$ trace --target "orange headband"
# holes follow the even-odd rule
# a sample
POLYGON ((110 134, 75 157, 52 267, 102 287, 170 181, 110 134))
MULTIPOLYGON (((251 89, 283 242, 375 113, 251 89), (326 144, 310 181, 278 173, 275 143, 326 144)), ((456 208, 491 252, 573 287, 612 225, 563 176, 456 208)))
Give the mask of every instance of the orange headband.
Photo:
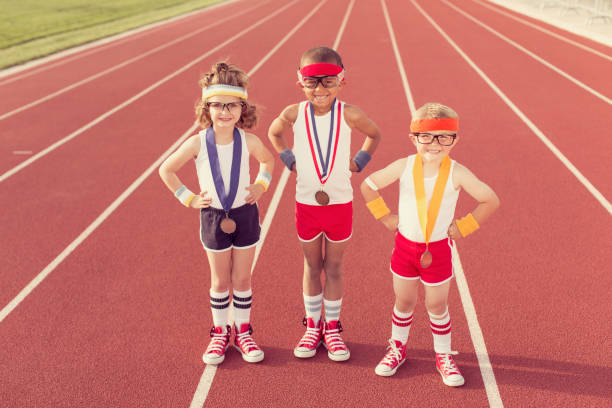
POLYGON ((441 130, 458 131, 458 119, 454 118, 444 118, 442 119, 430 118, 428 119, 423 119, 413 120, 410 125, 410 131, 414 133, 441 130))

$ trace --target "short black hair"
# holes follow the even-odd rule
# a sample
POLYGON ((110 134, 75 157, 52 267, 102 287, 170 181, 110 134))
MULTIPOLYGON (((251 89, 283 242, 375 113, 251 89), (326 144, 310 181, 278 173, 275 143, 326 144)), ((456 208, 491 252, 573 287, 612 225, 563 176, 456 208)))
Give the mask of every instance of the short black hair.
POLYGON ((303 53, 300 63, 300 67, 304 66, 303 65, 304 61, 309 60, 316 63, 334 63, 339 66, 343 67, 342 60, 340 56, 336 51, 331 48, 323 46, 319 46, 310 49, 303 53))

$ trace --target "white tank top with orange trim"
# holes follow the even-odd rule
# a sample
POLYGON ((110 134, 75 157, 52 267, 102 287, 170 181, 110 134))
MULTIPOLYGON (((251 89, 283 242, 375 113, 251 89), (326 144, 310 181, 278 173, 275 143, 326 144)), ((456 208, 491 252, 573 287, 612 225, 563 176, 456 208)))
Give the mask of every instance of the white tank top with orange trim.
MULTIPOLYGON (((299 103, 297 118, 293 126, 294 140, 293 150, 296 160, 297 183, 296 188, 296 201, 303 204, 319 206, 315 199, 315 193, 321 189, 321 183, 316 170, 306 126, 308 122, 312 139, 312 146, 319 171, 321 168, 320 161, 312 127, 310 113, 307 107, 308 101, 299 103)), ((328 177, 322 188, 328 194, 330 199, 329 204, 343 204, 353 201, 353 191, 350 180, 351 172, 349 168, 350 160, 350 152, 351 130, 344 119, 344 111, 345 103, 337 100, 334 121, 334 128, 329 163, 328 177), (334 146, 338 137, 335 159, 333 159, 334 153, 334 146), (339 135, 337 135, 338 120, 340 125, 339 135), (341 115, 337 114, 340 109, 341 115)), ((322 116, 315 116, 315 121, 322 154, 326 157, 329 142, 331 111, 322 116)))
MULTIPOLYGON (((399 197, 399 222, 398 229, 401 234, 408 239, 414 242, 426 242, 419 222, 417 209, 412 171, 414 162, 416 155, 409 156, 404 170, 400 178, 399 197)), ((455 165, 455 161, 451 159, 451 166, 450 173, 445 188, 438 216, 429 242, 439 241, 448 237, 447 230, 454 218, 454 213, 460 190, 453 187, 453 174, 455 165)), ((428 208, 433 191, 437 175, 424 179, 427 206, 428 208)))
MULTIPOLYGON (((212 175, 206 144, 206 130, 202 130, 199 134, 201 142, 200 145, 200 150, 195 160, 197 175, 201 191, 207 191, 209 196, 212 198, 211 207, 219 209, 223 209, 223 207, 217 193, 212 175)), ((242 129, 239 129, 242 147, 239 182, 237 193, 231 208, 236 208, 246 204, 245 198, 250 192, 245 188, 250 185, 249 162, 249 153, 246 142, 245 133, 242 129)), ((221 173, 224 183, 225 193, 229 195, 231 168, 234 142, 224 145, 216 145, 221 173)))

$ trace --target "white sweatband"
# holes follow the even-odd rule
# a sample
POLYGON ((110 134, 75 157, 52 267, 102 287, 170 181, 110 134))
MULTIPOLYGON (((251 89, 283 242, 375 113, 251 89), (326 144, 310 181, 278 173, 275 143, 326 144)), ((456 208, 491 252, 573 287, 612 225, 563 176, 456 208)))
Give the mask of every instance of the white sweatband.
POLYGON ((182 185, 177 189, 175 193, 174 193, 176 198, 184 205, 188 207, 191 202, 191 201, 196 195, 191 191, 184 185, 182 185))
POLYGON ((263 170, 259 172, 257 177, 255 181, 255 184, 260 184, 264 187, 264 191, 267 191, 269 185, 271 181, 272 177, 270 173, 264 170, 263 170))
POLYGON ((234 96, 245 100, 249 97, 246 89, 240 87, 222 84, 214 84, 202 89, 202 99, 205 100, 213 96, 221 95, 234 96))
POLYGON ((364 181, 372 190, 377 191, 378 191, 378 188, 374 183, 368 176, 364 181))

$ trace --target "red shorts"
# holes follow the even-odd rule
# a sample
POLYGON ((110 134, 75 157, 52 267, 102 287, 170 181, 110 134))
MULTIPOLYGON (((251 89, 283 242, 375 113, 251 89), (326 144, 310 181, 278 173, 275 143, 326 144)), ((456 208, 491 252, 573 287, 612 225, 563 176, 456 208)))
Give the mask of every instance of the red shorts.
POLYGON ((352 234, 352 202, 341 204, 335 204, 324 206, 318 206, 308 205, 296 202, 296 223, 298 238, 302 241, 307 242, 312 241, 318 237, 321 233, 325 234, 326 239, 333 242, 340 242, 348 240, 352 234))
POLYGON ((429 249, 433 258, 432 264, 427 268, 422 268, 420 264, 420 257, 425 251, 426 243, 413 242, 407 239, 398 232, 395 239, 395 246, 391 258, 391 272, 399 278, 411 280, 420 279, 423 284, 431 286, 441 285, 453 277, 452 255, 451 252, 452 240, 446 239, 429 243, 429 249))

